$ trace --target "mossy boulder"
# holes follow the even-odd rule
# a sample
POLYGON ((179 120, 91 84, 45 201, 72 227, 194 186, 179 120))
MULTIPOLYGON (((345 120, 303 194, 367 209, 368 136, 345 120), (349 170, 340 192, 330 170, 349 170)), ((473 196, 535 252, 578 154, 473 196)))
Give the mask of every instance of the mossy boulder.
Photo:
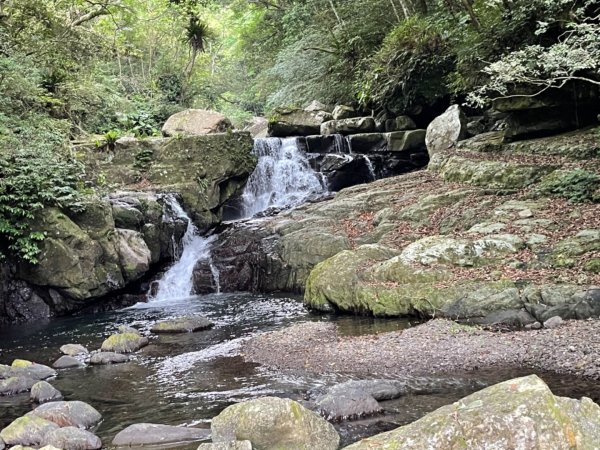
POLYGON ((8 445, 41 446, 44 438, 48 433, 59 428, 57 424, 44 418, 32 415, 28 415, 16 419, 0 432, 0 438, 8 445))
POLYGON ((132 353, 149 344, 148 338, 142 336, 137 333, 129 332, 124 333, 120 333, 112 335, 104 341, 101 347, 102 352, 127 353, 132 353))
POLYGON ((76 427, 82 429, 90 429, 98 425, 102 419, 101 415, 97 410, 87 403, 80 401, 55 401, 40 405, 25 416, 32 419, 41 418, 54 423, 61 427, 76 427))
POLYGON ((344 450, 362 450, 370 449, 393 450, 449 449, 460 448, 471 449, 518 448, 524 450, 565 449, 594 449, 600 441, 600 407, 588 398, 577 400, 554 396, 546 384, 538 376, 533 375, 500 383, 473 394, 455 403, 441 408, 410 424, 389 432, 380 434, 349 446, 344 450))
POLYGON ((272 397, 265 397, 236 404, 229 407, 211 421, 212 441, 216 443, 249 440, 255 450, 337 450, 339 445, 340 437, 333 426, 314 412, 310 411, 295 401, 288 399, 272 397))
POLYGON ((556 169, 554 165, 544 165, 522 164, 501 161, 487 160, 473 160, 457 156, 445 158, 439 153, 429 166, 430 170, 439 172, 444 181, 464 183, 489 189, 508 190, 522 189, 540 181, 543 177, 556 169))

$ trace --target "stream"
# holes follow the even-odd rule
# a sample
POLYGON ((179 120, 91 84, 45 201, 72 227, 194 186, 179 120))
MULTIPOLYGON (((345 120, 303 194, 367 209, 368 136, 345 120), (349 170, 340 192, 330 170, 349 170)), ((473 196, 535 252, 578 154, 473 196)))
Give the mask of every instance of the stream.
MULTIPOLYGON (((264 396, 282 396, 302 400, 308 390, 348 380, 352 376, 345 374, 314 375, 306 373, 285 373, 245 362, 240 355, 240 343, 251 336, 304 321, 323 320, 337 322, 341 335, 360 335, 400 330, 411 325, 408 321, 347 316, 315 316, 310 314, 298 299, 280 296, 245 294, 216 294, 169 301, 155 301, 118 311, 52 320, 46 323, 10 327, 0 330, 0 363, 9 363, 15 358, 23 358, 49 365, 60 356, 59 347, 67 343, 80 343, 92 350, 98 348, 104 339, 125 323, 146 332, 155 321, 187 314, 202 314, 215 322, 215 327, 208 331, 187 334, 151 336, 151 344, 134 355, 130 363, 61 370, 53 383, 68 400, 81 400, 89 403, 101 412, 104 419, 96 432, 107 446, 117 433, 130 424, 146 422, 209 428, 210 419, 232 403, 264 396)), ((451 375, 458 382, 452 391, 428 395, 410 396, 383 403, 386 415, 337 425, 344 444, 408 423, 441 406, 452 402, 487 385, 523 374, 514 371, 451 375)), ((578 397, 584 395, 600 400, 600 388, 594 383, 569 377, 541 374, 557 394, 578 397)), ((28 393, 13 397, 0 397, 0 429, 31 409, 28 393)))

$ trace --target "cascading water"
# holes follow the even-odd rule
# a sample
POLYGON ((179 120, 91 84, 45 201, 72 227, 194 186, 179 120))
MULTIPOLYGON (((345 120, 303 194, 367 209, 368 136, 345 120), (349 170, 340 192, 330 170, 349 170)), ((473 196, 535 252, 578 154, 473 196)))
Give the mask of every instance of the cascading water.
POLYGON ((255 140, 254 153, 258 158, 258 165, 249 180, 243 195, 244 212, 246 217, 251 217, 271 207, 286 207, 295 206, 305 201, 310 195, 322 193, 325 189, 321 179, 311 167, 305 154, 299 149, 296 138, 266 138, 255 140))
POLYGON ((371 179, 371 181, 375 181, 377 178, 375 168, 371 160, 367 155, 363 155, 366 165, 369 171, 369 175, 371 179))
POLYGON ((205 237, 197 235, 197 229, 190 218, 180 205, 175 197, 167 194, 165 201, 170 212, 177 218, 187 222, 187 228, 179 246, 174 246, 176 262, 163 276, 158 282, 158 287, 155 294, 149 301, 159 301, 179 299, 191 296, 193 292, 193 271, 197 262, 204 259, 209 260, 215 283, 218 292, 220 292, 218 271, 211 262, 210 247, 216 236, 205 237))

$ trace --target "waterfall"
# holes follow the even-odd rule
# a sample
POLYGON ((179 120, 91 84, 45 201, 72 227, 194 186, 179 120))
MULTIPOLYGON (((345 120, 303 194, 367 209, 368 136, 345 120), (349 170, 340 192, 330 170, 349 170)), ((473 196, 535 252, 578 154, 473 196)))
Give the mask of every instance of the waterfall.
POLYGON ((369 176, 370 174, 371 181, 375 181, 377 178, 375 169, 373 164, 369 157, 367 155, 363 155, 363 157, 366 163, 367 167, 369 171, 369 176))
POLYGON ((221 290, 218 284, 218 272, 213 266, 210 255, 210 247, 216 236, 204 237, 197 235, 197 229, 190 218, 173 195, 166 195, 164 199, 166 204, 165 212, 167 217, 163 216, 163 220, 168 220, 168 214, 172 215, 187 222, 187 228, 179 246, 174 243, 176 261, 158 282, 158 287, 156 293, 149 301, 170 300, 184 298, 193 295, 193 270, 197 262, 204 259, 211 261, 211 267, 217 290, 221 290))
POLYGON ((345 137, 340 134, 334 134, 333 136, 334 140, 334 144, 335 152, 338 153, 343 153, 347 154, 351 153, 351 149, 349 139, 348 137, 345 137))
POLYGON ((249 179, 243 195, 244 212, 247 217, 251 217, 271 207, 286 207, 295 206, 304 202, 310 195, 323 192, 325 189, 319 177, 311 167, 305 154, 299 149, 296 138, 265 138, 263 139, 256 139, 253 152, 258 158, 258 163, 256 169, 249 179))

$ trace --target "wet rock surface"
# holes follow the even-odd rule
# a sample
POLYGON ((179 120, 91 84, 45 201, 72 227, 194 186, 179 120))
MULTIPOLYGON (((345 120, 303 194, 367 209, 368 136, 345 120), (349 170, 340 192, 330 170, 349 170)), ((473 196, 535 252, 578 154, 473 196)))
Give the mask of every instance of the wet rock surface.
POLYGON ((117 434, 111 443, 116 446, 165 445, 186 442, 191 442, 205 440, 211 435, 208 430, 193 428, 180 427, 157 424, 143 423, 145 424, 135 424, 128 427, 117 434))
POLYGON ((50 432, 43 438, 43 444, 53 446, 60 449, 67 450, 97 450, 103 447, 100 439, 90 432, 76 427, 64 427, 50 432))
POLYGON ((215 324, 205 317, 193 316, 189 316, 187 317, 180 317, 159 322, 153 325, 151 329, 152 333, 186 333, 200 331, 210 328, 215 324))
POLYGON ((60 347, 61 354, 62 352, 64 355, 73 356, 71 357, 77 356, 83 354, 88 354, 89 352, 86 347, 83 346, 79 344, 66 344, 60 347))
POLYGON ((136 332, 126 332, 112 335, 104 341, 101 348, 102 352, 127 353, 131 353, 136 351, 149 344, 148 338, 141 336, 136 332))
POLYGON ((86 365, 79 360, 71 356, 65 355, 53 363, 53 367, 57 369, 65 369, 69 368, 82 367, 86 365))
POLYGON ((129 361, 129 356, 123 354, 112 352, 98 352, 92 354, 89 361, 90 365, 102 365, 124 363, 129 361))

